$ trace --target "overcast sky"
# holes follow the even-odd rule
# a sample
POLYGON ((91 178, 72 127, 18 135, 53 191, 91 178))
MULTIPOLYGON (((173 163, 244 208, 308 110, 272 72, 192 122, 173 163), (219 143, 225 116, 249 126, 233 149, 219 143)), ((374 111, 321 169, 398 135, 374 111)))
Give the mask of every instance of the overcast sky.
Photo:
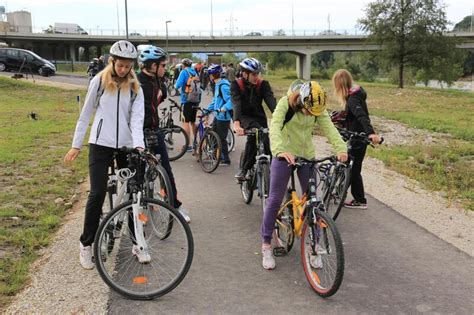
MULTIPOLYGON (((364 7, 371 1, 363 0, 329 0, 325 1, 317 0, 212 0, 213 16, 213 28, 215 34, 221 31, 228 31, 232 28, 237 33, 251 31, 292 30, 292 14, 294 18, 294 30, 325 30, 329 28, 329 21, 331 30, 346 30, 350 33, 354 32, 358 18, 364 16, 364 7)), ((0 5, 5 5, 8 11, 25 10, 31 12, 34 29, 44 28, 57 22, 77 23, 87 31, 101 29, 117 30, 118 26, 123 31, 125 25, 124 0, 74 0, 70 1, 60 0, 0 0, 0 5), (119 15, 117 20, 117 7, 119 15)), ((168 25, 170 36, 179 30, 183 35, 188 31, 198 31, 209 32, 211 28, 211 0, 159 1, 138 1, 128 0, 128 14, 129 32, 148 30, 152 33, 156 31, 164 33, 166 20, 173 21, 168 25), (147 4, 141 8, 137 3, 147 4)), ((474 10, 474 0, 445 0, 448 20, 457 23, 474 10)))

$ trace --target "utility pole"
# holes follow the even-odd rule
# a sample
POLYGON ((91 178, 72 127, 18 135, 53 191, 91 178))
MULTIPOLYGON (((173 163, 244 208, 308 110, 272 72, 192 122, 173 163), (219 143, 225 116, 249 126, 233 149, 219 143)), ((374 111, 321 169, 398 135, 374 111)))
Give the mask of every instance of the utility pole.
POLYGON ((118 2, 116 2, 116 6, 117 20, 118 36, 120 36, 120 26, 119 13, 118 2))
POLYGON ((292 35, 295 36, 294 25, 294 5, 292 1, 292 35))
POLYGON ((127 0, 125 0, 125 10, 126 26, 126 37, 127 41, 129 39, 128 24, 128 15, 127 0))
POLYGON ((166 52, 169 53, 168 44, 168 23, 170 23, 173 21, 169 20, 168 20, 164 23, 166 23, 166 52))
POLYGON ((211 37, 213 37, 213 1, 211 0, 211 37))
POLYGON ((330 19, 330 15, 328 12, 328 19, 327 17, 328 25, 328 29, 330 32, 331 28, 330 19))

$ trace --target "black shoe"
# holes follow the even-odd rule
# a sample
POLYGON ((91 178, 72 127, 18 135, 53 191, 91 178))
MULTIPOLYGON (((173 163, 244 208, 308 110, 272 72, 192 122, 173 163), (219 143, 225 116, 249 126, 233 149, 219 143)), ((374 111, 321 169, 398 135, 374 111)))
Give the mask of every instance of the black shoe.
POLYGON ((229 160, 221 160, 220 163, 220 165, 226 166, 230 166, 231 165, 231 161, 229 160))
POLYGON ((234 177, 239 180, 243 180, 245 179, 246 171, 241 169, 240 169, 238 173, 237 174, 236 173, 234 177))

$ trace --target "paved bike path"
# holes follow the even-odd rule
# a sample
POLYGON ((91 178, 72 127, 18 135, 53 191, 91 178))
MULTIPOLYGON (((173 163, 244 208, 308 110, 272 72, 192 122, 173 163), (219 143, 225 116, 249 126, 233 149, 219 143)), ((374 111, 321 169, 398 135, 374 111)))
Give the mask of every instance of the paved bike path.
POLYGON ((186 278, 174 291, 154 301, 131 301, 111 292, 108 311, 112 314, 152 314, 163 313, 182 314, 186 313, 207 314, 223 313, 228 314, 252 313, 261 314, 309 313, 350 314, 408 314, 425 313, 474 314, 474 259, 405 218, 383 204, 369 196, 369 210, 344 209, 337 222, 344 244, 346 259, 344 280, 337 294, 329 299, 322 299, 315 294, 307 283, 300 260, 299 240, 295 240, 295 246, 289 256, 277 258, 277 268, 273 271, 265 271, 261 266, 259 229, 262 215, 258 197, 249 205, 245 205, 233 177, 243 144, 240 138, 237 142, 237 150, 231 154, 233 165, 229 167, 219 167, 214 174, 205 174, 191 155, 187 154, 181 159, 172 163, 180 193, 185 206, 190 210, 195 247, 194 261, 186 278))

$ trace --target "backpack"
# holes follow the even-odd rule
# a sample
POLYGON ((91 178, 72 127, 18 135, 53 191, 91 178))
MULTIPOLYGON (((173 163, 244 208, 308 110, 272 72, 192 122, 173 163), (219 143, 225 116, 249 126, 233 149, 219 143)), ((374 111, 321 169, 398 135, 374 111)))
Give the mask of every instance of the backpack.
MULTIPOLYGON (((225 101, 223 97, 222 88, 221 90, 222 85, 225 85, 230 86, 230 84, 223 84, 219 85, 218 95, 221 99, 225 101)), ((232 119, 233 115, 233 110, 231 110, 230 109, 229 114, 231 117, 232 119)))
MULTIPOLYGON (((236 81, 238 85, 241 92, 242 93, 244 93, 245 89, 245 88, 244 84, 243 79, 238 79, 234 80, 236 81)), ((256 83, 257 94, 258 93, 260 92, 260 88, 263 81, 263 80, 258 79, 256 83)))
POLYGON ((200 86, 201 88, 201 83, 198 75, 193 75, 186 69, 188 73, 189 77, 186 84, 185 89, 185 93, 186 101, 192 103, 199 103, 201 100, 201 94, 202 92, 200 86))

